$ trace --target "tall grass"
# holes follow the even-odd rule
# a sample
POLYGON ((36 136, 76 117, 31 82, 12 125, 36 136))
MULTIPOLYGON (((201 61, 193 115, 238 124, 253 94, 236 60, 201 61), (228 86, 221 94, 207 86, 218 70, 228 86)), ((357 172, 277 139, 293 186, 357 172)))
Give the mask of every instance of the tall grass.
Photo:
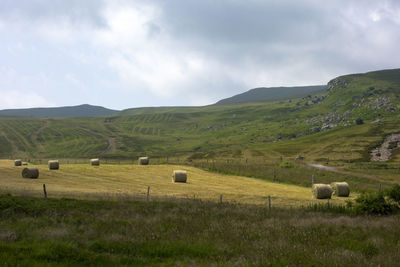
POLYGON ((400 260, 399 248, 400 216, 373 217, 339 215, 335 210, 320 212, 323 208, 273 209, 269 211, 266 207, 232 204, 219 204, 208 202, 189 200, 156 200, 151 201, 129 200, 95 201, 64 199, 41 199, 0 195, 0 255, 1 263, 6 266, 167 266, 175 265, 224 266, 250 266, 254 265, 303 266, 396 266, 400 260))

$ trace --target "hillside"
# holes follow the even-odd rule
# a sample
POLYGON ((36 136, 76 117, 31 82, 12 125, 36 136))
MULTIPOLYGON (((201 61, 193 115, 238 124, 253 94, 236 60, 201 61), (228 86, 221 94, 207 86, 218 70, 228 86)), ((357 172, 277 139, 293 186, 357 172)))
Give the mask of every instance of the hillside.
POLYGON ((252 89, 240 94, 218 101, 217 104, 224 104, 235 103, 250 102, 271 101, 275 100, 292 98, 296 98, 308 95, 322 92, 326 90, 326 85, 319 85, 315 86, 310 86, 288 87, 266 87, 256 88, 252 89))
MULTIPOLYGON (((289 101, 276 101, 241 103, 200 107, 187 107, 147 108, 124 111, 107 118, 12 118, 4 117, 0 119, 0 157, 61 157, 65 158, 84 157, 131 158, 146 154, 155 157, 181 157, 194 159, 217 158, 256 158, 273 161, 282 157, 293 158, 300 154, 311 160, 322 161, 328 158, 332 160, 369 161, 369 151, 380 144, 388 134, 400 131, 399 121, 400 107, 399 93, 400 87, 400 69, 342 76, 334 79, 328 83, 327 91, 303 97, 293 98, 289 101)), ((393 160, 400 156, 395 153, 393 160)))
POLYGON ((208 112, 219 112, 228 109, 246 106, 250 106, 259 105, 263 102, 292 98, 296 98, 322 92, 326 90, 328 86, 321 86, 287 87, 258 88, 252 89, 244 93, 220 100, 216 104, 204 106, 176 106, 154 107, 145 107, 126 109, 114 114, 117 116, 128 116, 148 114, 171 113, 185 113, 208 112))
POLYGON ((99 106, 94 106, 86 104, 81 105, 61 107, 47 108, 39 108, 17 109, 10 109, 0 110, 0 116, 9 116, 32 117, 52 117, 56 118, 69 117, 100 117, 109 116, 114 114, 119 111, 109 109, 99 106))

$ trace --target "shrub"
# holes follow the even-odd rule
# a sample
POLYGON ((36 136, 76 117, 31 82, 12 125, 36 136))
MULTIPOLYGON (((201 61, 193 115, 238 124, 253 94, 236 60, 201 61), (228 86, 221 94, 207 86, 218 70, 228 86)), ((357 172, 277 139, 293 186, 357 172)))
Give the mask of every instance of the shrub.
POLYGON ((293 168, 294 166, 295 165, 291 162, 287 161, 282 161, 279 165, 280 168, 293 168))
POLYGON ((396 141, 394 142, 390 142, 388 148, 389 149, 394 149, 398 147, 398 143, 396 141))
POLYGON ((394 210, 394 206, 389 203, 386 200, 383 193, 379 192, 372 192, 370 193, 364 193, 359 196, 356 200, 355 210, 357 214, 373 214, 386 215, 392 213, 394 210))
POLYGON ((357 118, 355 122, 356 122, 357 126, 358 125, 364 124, 363 120, 361 118, 357 118))
POLYGON ((399 205, 400 205, 400 185, 396 184, 390 189, 386 193, 388 197, 399 205))

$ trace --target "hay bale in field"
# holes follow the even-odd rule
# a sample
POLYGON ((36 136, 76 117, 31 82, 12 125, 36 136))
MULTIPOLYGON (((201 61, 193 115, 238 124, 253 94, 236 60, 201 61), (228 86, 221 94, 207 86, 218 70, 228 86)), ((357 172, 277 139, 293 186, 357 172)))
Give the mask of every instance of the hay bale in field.
POLYGON ((99 166, 100 164, 100 160, 98 159, 91 159, 90 162, 92 166, 99 166))
POLYGON ((48 162, 48 166, 50 170, 58 170, 59 168, 59 161, 57 160, 49 160, 48 162))
POLYGON ((333 189, 333 194, 340 197, 348 197, 350 193, 350 191, 349 186, 347 182, 333 182, 332 184, 331 182, 332 191, 333 189))
POLYGON ((174 170, 173 173, 173 182, 177 182, 186 183, 187 179, 187 172, 183 170, 174 170))
POLYGON ((333 190, 332 189, 330 185, 326 184, 314 184, 312 187, 312 194, 314 198, 319 199, 326 199, 331 198, 333 190))
POLYGON ((39 170, 36 168, 28 167, 30 168, 24 168, 22 171, 22 177, 25 178, 30 178, 35 179, 39 177, 39 170))
POLYGON ((21 166, 22 164, 22 160, 18 159, 14 161, 14 166, 21 166))
POLYGON ((139 157, 138 161, 139 165, 148 165, 149 163, 149 158, 147 157, 139 157))
POLYGON ((29 164, 26 162, 22 162, 23 167, 24 166, 27 166, 29 164))

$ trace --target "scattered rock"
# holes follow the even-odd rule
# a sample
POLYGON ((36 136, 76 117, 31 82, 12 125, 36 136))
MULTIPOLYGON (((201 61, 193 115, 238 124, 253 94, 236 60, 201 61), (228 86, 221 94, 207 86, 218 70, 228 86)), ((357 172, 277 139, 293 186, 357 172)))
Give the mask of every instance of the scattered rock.
POLYGON ((321 127, 317 126, 313 127, 309 130, 312 132, 316 132, 314 133, 319 132, 321 131, 321 127))
POLYGON ((371 161, 388 161, 394 149, 400 147, 400 133, 396 133, 389 136, 385 139, 381 146, 376 148, 372 150, 370 154, 371 156, 371 161))
POLYGON ((378 119, 374 121, 371 122, 372 124, 379 123, 385 120, 383 119, 385 118, 381 118, 379 119, 378 119))

